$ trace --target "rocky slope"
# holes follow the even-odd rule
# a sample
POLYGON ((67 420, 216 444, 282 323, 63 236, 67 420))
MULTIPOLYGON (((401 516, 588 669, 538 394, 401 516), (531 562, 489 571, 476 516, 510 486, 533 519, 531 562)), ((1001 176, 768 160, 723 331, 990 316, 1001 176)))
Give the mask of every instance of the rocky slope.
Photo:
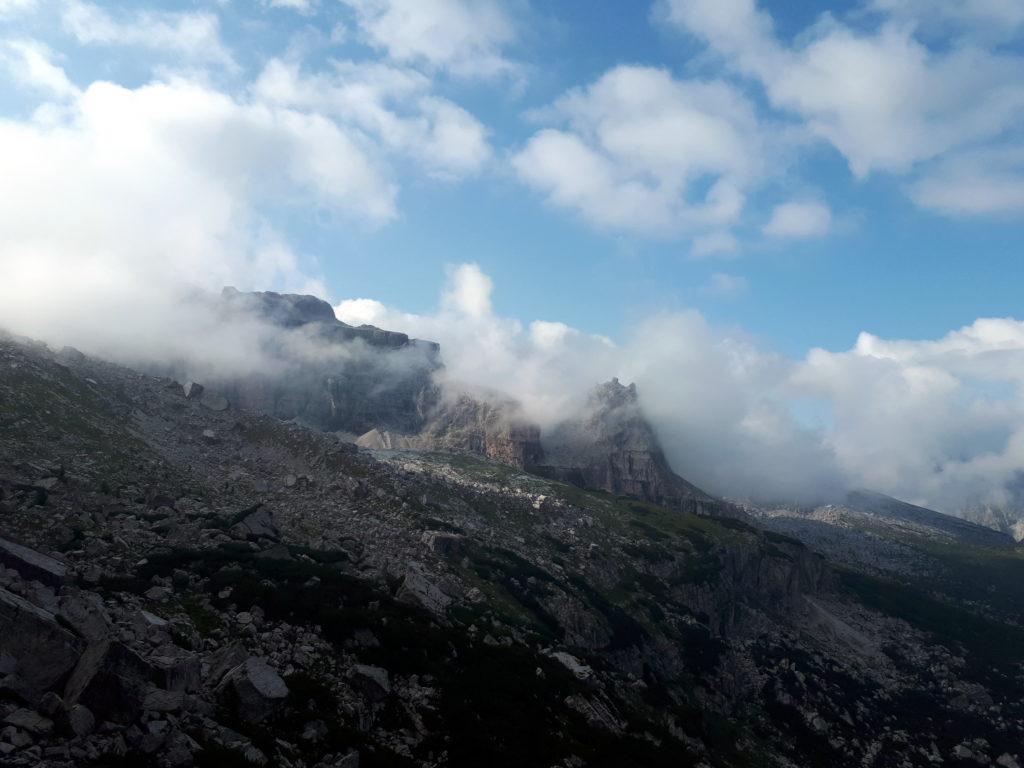
MULTIPOLYGON (((580 488, 509 466, 460 455, 362 450, 327 433, 253 414, 172 381, 5 339, 0 342, 0 679, 0 763, 15 766, 157 765, 162 766, 596 766, 1017 765, 1024 737, 1021 679, 1024 635, 1004 609, 1013 602, 978 588, 965 596, 929 591, 860 569, 835 568, 795 539, 748 525, 580 488)), ((1014 550, 1004 550, 999 585, 1024 582, 1014 550)), ((977 573, 987 579, 993 564, 982 562, 977 573)))

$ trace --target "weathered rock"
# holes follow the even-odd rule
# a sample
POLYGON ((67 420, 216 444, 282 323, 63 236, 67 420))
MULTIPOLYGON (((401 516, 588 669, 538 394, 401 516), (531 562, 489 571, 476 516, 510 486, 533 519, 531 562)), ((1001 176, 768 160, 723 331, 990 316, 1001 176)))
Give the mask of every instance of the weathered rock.
POLYGON ((222 412, 227 410, 230 406, 229 400, 223 395, 219 393, 206 391, 200 399, 200 403, 203 407, 215 412, 222 412))
POLYGON ((36 580, 42 583, 55 588, 60 587, 69 577, 69 572, 67 566, 53 558, 5 539, 0 538, 0 564, 18 571, 27 580, 36 580))
POLYGON ((60 718, 61 728, 75 737, 81 737, 86 736, 92 733, 96 725, 95 718, 90 710, 82 704, 76 704, 63 712, 60 718))
POLYGON ((53 730, 53 721, 39 713, 28 709, 18 709, 8 715, 3 719, 3 723, 9 725, 22 729, 37 735, 47 734, 53 730))
POLYGON ((189 381, 182 387, 185 397, 189 399, 197 399, 201 397, 205 389, 202 385, 195 382, 189 381))
POLYGON ((437 587, 423 569, 414 563, 409 569, 396 595, 398 600, 420 606, 437 615, 443 616, 448 606, 452 601, 450 597, 437 587))
POLYGON ((263 721, 279 707, 288 696, 288 687, 279 674, 262 659, 251 657, 244 662, 228 672, 218 686, 218 694, 227 705, 233 708, 238 716, 247 722, 256 723, 263 721))
POLYGON ((373 701, 380 701, 386 698, 391 691, 391 686, 388 672, 382 668, 368 665, 356 664, 349 672, 349 679, 353 686, 373 701))
POLYGON ((242 539, 247 538, 266 538, 277 540, 280 534, 275 522, 273 512, 261 505, 257 505, 236 524, 232 527, 231 532, 234 537, 242 539))
POLYGON ((4 665, 10 670, 1 685, 33 705, 48 691, 59 687, 75 667, 85 645, 80 639, 59 624, 54 615, 5 590, 0 589, 0 656, 6 660, 4 665))
POLYGON ((64 696, 65 706, 70 707, 80 703, 87 707, 98 719, 124 723, 130 723, 140 710, 146 695, 155 681, 156 673, 153 667, 136 653, 119 642, 101 641, 91 645, 81 657, 65 688, 64 696))
POLYGON ((425 531, 421 538, 421 542, 434 552, 445 557, 458 556, 463 552, 465 537, 455 534, 439 531, 425 531))
POLYGON ((80 636, 90 643, 108 638, 111 631, 110 623, 102 600, 97 594, 89 592, 81 592, 76 590, 62 594, 59 599, 57 615, 60 620, 69 626, 80 636))

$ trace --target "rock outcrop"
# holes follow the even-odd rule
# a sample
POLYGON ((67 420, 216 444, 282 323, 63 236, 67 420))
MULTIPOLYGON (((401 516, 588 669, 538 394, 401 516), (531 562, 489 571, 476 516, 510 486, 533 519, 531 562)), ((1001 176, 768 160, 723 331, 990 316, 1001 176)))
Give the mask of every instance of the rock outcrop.
MULTIPOLYGON (((366 325, 355 327, 338 320, 330 304, 313 296, 271 293, 243 293, 228 287, 222 293, 222 311, 230 320, 252 320, 281 331, 266 338, 264 353, 279 363, 274 372, 230 378, 215 383, 219 394, 235 406, 287 420, 295 420, 326 431, 361 434, 375 427, 404 433, 418 433, 439 396, 431 377, 440 366, 438 344, 366 325)), ((202 394, 203 403, 213 402, 214 396, 208 391, 202 394)))
POLYGON ((545 463, 536 469, 548 476, 567 481, 585 488, 601 490, 617 495, 625 495, 669 506, 713 504, 714 500, 707 494, 675 473, 668 464, 655 433, 641 411, 635 384, 623 385, 616 378, 594 389, 583 412, 577 417, 555 427, 543 440, 545 463))

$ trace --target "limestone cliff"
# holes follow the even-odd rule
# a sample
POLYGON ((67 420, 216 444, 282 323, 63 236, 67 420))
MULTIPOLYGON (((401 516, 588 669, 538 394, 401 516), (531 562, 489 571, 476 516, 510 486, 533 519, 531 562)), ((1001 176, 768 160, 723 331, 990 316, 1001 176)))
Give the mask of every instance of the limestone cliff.
POLYGON ((439 398, 431 376, 439 367, 439 345, 366 325, 357 327, 338 321, 329 303, 312 296, 271 293, 243 293, 228 287, 222 293, 222 309, 227 319, 247 318, 283 330, 281 337, 271 336, 266 343, 275 347, 264 351, 280 363, 279 370, 217 382, 218 386, 236 406, 288 420, 295 420, 323 430, 360 434, 372 428, 396 430, 403 433, 418 432, 439 398))
POLYGON ((624 386, 615 378, 593 390, 581 415, 557 426, 544 438, 545 464, 539 468, 544 474, 588 488, 606 491, 618 495, 628 495, 652 502, 668 504, 711 502, 711 497, 673 472, 662 451, 657 436, 641 411, 635 384, 624 386))

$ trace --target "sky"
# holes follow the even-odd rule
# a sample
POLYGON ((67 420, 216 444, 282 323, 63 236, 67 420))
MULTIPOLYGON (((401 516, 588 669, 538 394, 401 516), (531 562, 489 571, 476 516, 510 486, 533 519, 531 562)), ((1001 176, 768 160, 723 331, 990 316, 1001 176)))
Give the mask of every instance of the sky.
POLYGON ((996 501, 1024 464, 1024 327, 1018 322, 1024 238, 1024 4, 1019 0, 861 0, 829 3, 738 0, 560 0, 209 0, 115 3, 75 0, 0 0, 0 305, 0 323, 44 338, 113 349, 152 347, 181 294, 225 285, 317 293, 350 322, 372 322, 441 341, 452 372, 473 383, 506 387, 548 422, 600 377, 617 373, 639 381, 673 458, 715 490, 792 495, 805 488, 865 485, 952 511, 980 499, 996 501))

